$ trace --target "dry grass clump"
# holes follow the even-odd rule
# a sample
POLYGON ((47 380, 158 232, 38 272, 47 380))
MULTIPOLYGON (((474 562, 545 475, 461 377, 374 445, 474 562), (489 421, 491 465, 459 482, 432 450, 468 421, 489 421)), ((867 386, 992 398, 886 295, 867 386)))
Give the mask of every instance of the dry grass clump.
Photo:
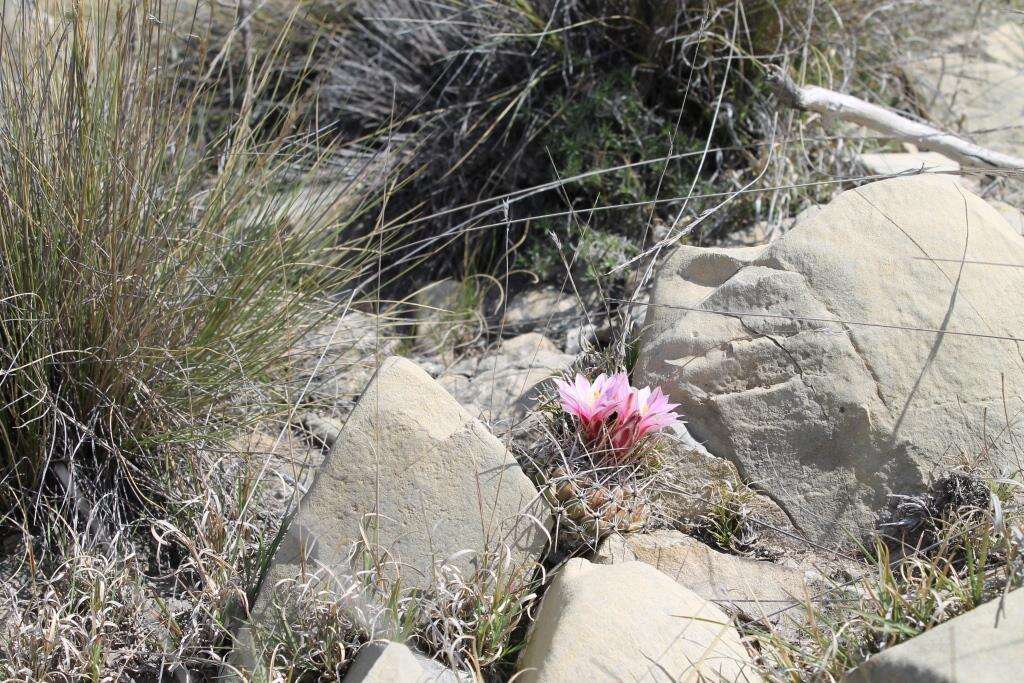
POLYGON ((414 595, 405 605, 410 615, 407 621, 414 624, 415 632, 412 641, 424 651, 453 669, 471 674, 478 680, 505 680, 501 673, 514 662, 514 657, 525 643, 515 639, 528 616, 528 612, 543 581, 538 568, 515 562, 508 547, 498 547, 473 558, 473 568, 466 572, 448 561, 435 564, 434 577, 429 588, 414 595))
POLYGON ((288 381, 300 340, 326 310, 325 294, 351 291, 367 261, 362 244, 343 240, 352 212, 337 213, 336 201, 293 192, 294 183, 317 169, 331 151, 298 145, 278 121, 276 137, 265 137, 254 94, 272 88, 270 65, 252 66, 241 86, 250 94, 239 118, 217 138, 203 135, 208 92, 184 87, 160 4, 133 0, 50 14, 24 7, 7 14, 0 42, 0 378, 0 537, 5 541, 0 615, 5 613, 0 678, 18 680, 139 679, 188 670, 212 674, 224 653, 228 620, 254 584, 278 520, 263 503, 269 480, 267 461, 236 452, 231 440, 262 420, 288 412, 297 400, 288 381))
MULTIPOLYGON (((20 536, 8 538, 0 566, 0 618, 0 679, 14 681, 61 680, 147 680, 163 676, 214 675, 226 651, 231 616, 244 599, 266 557, 265 539, 273 534, 264 521, 244 508, 260 464, 211 460, 207 477, 188 491, 179 491, 179 511, 174 517, 138 519, 103 540, 82 532, 76 521, 57 508, 47 512, 48 524, 35 531, 22 527, 20 536), (147 535, 153 540, 149 546, 138 541, 147 535)), ((2 521, 9 529, 18 523, 16 511, 2 521)))
MULTIPOLYGON (((877 537, 867 555, 864 574, 853 581, 839 585, 806 607, 810 615, 798 642, 750 629, 760 642, 767 672, 773 680, 839 679, 870 656, 913 637, 1024 584, 1024 510, 1021 506, 1019 482, 987 482, 970 475, 955 473, 939 480, 923 499, 926 505, 913 505, 913 520, 897 527, 928 531, 897 539, 885 533, 877 537)), ((896 514, 907 513, 907 497, 899 497, 896 514)))
POLYGON ((700 501, 700 513, 689 523, 689 532, 717 549, 737 554, 747 554, 752 551, 758 539, 759 531, 753 520, 753 512, 750 504, 756 495, 755 491, 745 485, 728 480, 707 484, 703 489, 700 501))
POLYGON ((298 158, 283 139, 269 145, 255 145, 247 116, 224 139, 198 144, 192 125, 203 94, 181 92, 161 52, 167 41, 148 5, 132 3, 94 15, 93 21, 73 12, 52 27, 30 14, 21 15, 28 30, 5 39, 1 53, 4 87, 0 94, 0 356, 6 370, 0 388, 0 473, 4 508, 16 508, 31 525, 43 508, 31 502, 43 493, 95 521, 129 520, 137 510, 166 506, 169 479, 184 470, 195 447, 246 417, 237 407, 267 401, 272 379, 281 374, 322 293, 340 288, 356 271, 362 256, 353 248, 339 259, 329 232, 298 229, 280 214, 291 202, 289 194, 266 196, 298 158))
POLYGON ((508 546, 496 546, 481 553, 465 552, 436 562, 426 587, 412 587, 402 582, 401 568, 381 551, 368 552, 362 547, 353 553, 355 571, 350 576, 338 576, 321 569, 283 580, 272 586, 271 597, 257 619, 248 623, 257 680, 341 679, 362 647, 379 639, 399 641, 454 670, 477 680, 505 680, 521 645, 522 630, 543 579, 537 567, 516 563, 508 546))
POLYGON ((384 623, 385 609, 367 600, 365 583, 358 578, 327 576, 322 571, 284 580, 274 586, 271 599, 257 622, 250 624, 249 636, 256 660, 256 679, 269 681, 318 680, 341 680, 359 650, 375 636, 396 637, 384 623))

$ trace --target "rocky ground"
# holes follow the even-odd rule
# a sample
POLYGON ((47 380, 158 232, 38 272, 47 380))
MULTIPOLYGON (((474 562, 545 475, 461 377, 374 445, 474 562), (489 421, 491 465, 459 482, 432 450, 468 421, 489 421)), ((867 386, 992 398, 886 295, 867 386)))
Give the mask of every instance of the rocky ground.
MULTIPOLYGON (((343 307, 316 326, 292 352, 299 360, 286 390, 291 412, 280 423, 259 425, 233 442, 224 479, 243 479, 235 460, 260 464, 256 501, 262 531, 282 529, 259 540, 259 589, 236 603, 214 680, 292 681, 291 662, 312 681, 686 681, 837 680, 1012 681, 1024 660, 1018 637, 1024 625, 1024 462, 1020 399, 1024 392, 1024 225, 1022 180, 1014 174, 967 168, 935 152, 891 142, 856 158, 865 174, 777 227, 759 223, 734 232, 720 246, 672 245, 629 300, 616 300, 591 283, 531 284, 494 297, 473 280, 439 279, 393 302, 343 307), (686 422, 655 433, 625 461, 588 451, 582 419, 561 402, 553 381, 622 371, 636 387, 661 387, 686 422)), ((930 120, 1002 151, 1024 156, 1024 30, 1010 22, 953 35, 928 54, 904 55, 903 74, 930 120)), ((140 607, 147 634, 164 646, 176 637, 168 617, 198 611, 196 600, 176 598, 140 607)), ((171 673, 182 681, 201 680, 184 663, 171 673)))
MULTIPOLYGON (((1019 334, 1024 318, 1011 292, 1024 291, 1024 219, 1012 203, 1020 185, 998 176, 970 174, 942 155, 913 150, 864 154, 860 160, 869 175, 912 175, 862 185, 803 215, 775 241, 740 247, 679 247, 665 260, 650 290, 626 313, 644 321, 632 382, 664 387, 689 423, 666 438, 665 463, 651 500, 657 512, 638 525, 602 520, 591 538, 564 546, 557 531, 574 515, 531 459, 550 377, 570 374, 609 337, 610 322, 587 297, 549 287, 524 290, 500 308, 495 326, 478 310, 465 310, 461 284, 444 280, 417 292, 414 324, 356 310, 325 326, 310 346, 329 349, 309 371, 310 403, 294 433, 330 455, 307 460, 317 473, 279 549, 234 665, 255 668, 262 630, 272 618, 272 588, 313 567, 330 576, 352 575, 353 543, 375 556, 381 576, 400 575, 403 584, 429 591, 440 564, 472 577, 495 547, 504 548, 506 566, 546 568, 528 624, 518 625, 526 646, 504 665, 521 680, 757 680, 766 675, 768 643, 783 639, 801 648, 826 596, 831 603, 863 599, 856 580, 868 573, 860 542, 891 519, 894 496, 917 494, 955 470, 990 481, 1020 473, 1018 397, 1024 380, 1019 334), (330 352, 330 339, 345 339, 341 356, 330 352)), ((1024 68, 1024 34, 1008 23, 979 41, 955 35, 939 54, 909 61, 906 73, 939 121, 1007 151, 1022 154, 1016 83, 1024 68), (1007 93, 996 107, 991 92, 1007 93)), ((1024 608, 1014 591, 892 648, 854 669, 848 680, 997 680, 1012 676, 1021 659, 1015 640, 1024 608)), ((409 646, 391 642, 361 650, 345 681, 458 680, 460 657, 429 659, 409 646)))

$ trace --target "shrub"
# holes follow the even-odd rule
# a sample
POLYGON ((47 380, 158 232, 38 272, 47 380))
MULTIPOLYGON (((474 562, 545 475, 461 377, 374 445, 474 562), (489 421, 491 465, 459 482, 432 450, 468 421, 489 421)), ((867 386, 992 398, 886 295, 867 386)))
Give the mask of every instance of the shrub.
MULTIPOLYGON (((694 238, 712 239, 762 220, 775 224, 829 195, 833 184, 792 187, 808 167, 819 170, 823 179, 853 169, 850 160, 817 130, 806 136, 801 121, 780 116, 762 78, 766 64, 784 65, 802 79, 898 102, 903 88, 889 56, 900 44, 902 27, 927 10, 908 12, 875 0, 833 0, 812 5, 778 0, 722 0, 698 5, 640 0, 523 0, 512 3, 405 0, 357 0, 336 9, 319 2, 306 3, 297 21, 316 43, 317 55, 303 81, 295 79, 296 66, 285 70, 283 78, 316 95, 307 116, 312 126, 408 158, 410 174, 388 205, 394 228, 422 240, 437 238, 451 245, 437 262, 448 270, 489 271, 526 234, 519 251, 535 252, 532 245, 552 231, 571 249, 595 232, 647 245, 656 224, 683 226, 708 211, 694 238), (782 186, 782 190, 733 194, 763 176, 763 185, 782 186)), ((541 277, 552 280, 563 271, 560 260, 535 261, 541 277)), ((253 14, 254 23, 288 14, 271 2, 253 14)), ((300 49, 291 64, 306 64, 307 53, 300 49)))

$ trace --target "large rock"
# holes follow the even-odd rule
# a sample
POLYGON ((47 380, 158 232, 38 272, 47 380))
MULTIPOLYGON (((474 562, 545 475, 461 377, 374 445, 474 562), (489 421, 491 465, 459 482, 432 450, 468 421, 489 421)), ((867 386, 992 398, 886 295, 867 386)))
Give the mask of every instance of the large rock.
POLYGON ((1004 683, 1018 679, 1024 666, 1024 591, 1017 590, 1008 594, 1004 600, 996 599, 940 625, 920 635, 875 656, 843 679, 846 683, 1004 683))
POLYGON ((289 533, 317 562, 343 570, 344 555, 338 552, 363 537, 360 526, 403 567, 404 585, 423 585, 430 575, 432 563, 464 550, 482 551, 487 542, 508 542, 516 551, 517 560, 535 560, 545 543, 545 533, 523 513, 538 504, 538 493, 506 448, 417 365, 398 356, 386 359, 358 403, 291 524, 289 533))
POLYGON ((614 564, 636 560, 649 564, 703 598, 711 601, 733 613, 741 614, 750 619, 760 619, 773 616, 781 609, 804 603, 806 597, 817 592, 811 582, 817 579, 797 570, 766 561, 760 561, 718 552, 697 540, 678 531, 660 530, 647 534, 613 535, 604 540, 595 555, 595 563, 614 564))
POLYGON ((860 535, 874 523, 889 494, 919 490, 950 454, 987 452, 993 463, 1012 463, 1011 438, 1021 438, 1019 425, 1005 426, 1005 400, 1012 406, 1024 387, 1024 361, 1018 343, 999 336, 1020 336, 1024 325, 1024 268, 992 266, 992 262, 1024 264, 1024 242, 992 207, 942 176, 889 179, 846 192, 770 246, 731 250, 680 247, 663 266, 656 281, 643 346, 634 374, 636 384, 661 384, 681 407, 691 431, 714 454, 735 461, 743 477, 769 491, 801 529, 817 540, 838 543, 860 535))
MULTIPOLYGON (((526 563, 537 560, 546 540, 545 530, 537 527, 548 520, 538 493, 506 448, 417 365, 401 357, 385 359, 357 404, 294 517, 276 553, 253 610, 253 623, 259 625, 277 583, 316 570, 329 582, 333 576, 341 590, 352 584, 344 578, 363 568, 361 555, 354 558, 360 566, 353 568, 351 550, 361 539, 388 553, 386 571, 392 574, 399 566, 403 587, 426 587, 430 582, 434 562, 448 559, 467 570, 475 555, 500 543, 510 546, 515 560, 526 563)), ((252 636, 247 625, 239 634, 241 649, 235 660, 242 666, 252 666, 252 636)))
POLYGON ((629 680, 669 682, 758 680, 756 673, 732 623, 720 609, 646 564, 631 562, 608 566, 596 565, 578 558, 568 561, 547 589, 519 666, 521 683, 584 681, 592 683, 629 680))

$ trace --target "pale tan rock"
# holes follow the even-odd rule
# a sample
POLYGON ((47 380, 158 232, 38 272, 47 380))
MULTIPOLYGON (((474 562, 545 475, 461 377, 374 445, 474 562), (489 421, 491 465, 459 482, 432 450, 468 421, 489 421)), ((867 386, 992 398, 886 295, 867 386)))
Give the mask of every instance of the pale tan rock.
POLYGON ((457 683, 464 680, 438 663, 412 650, 402 643, 389 641, 369 644, 362 648, 343 679, 343 683, 457 683))
POLYGON ((962 132, 979 144, 1019 156, 1024 150, 1024 51, 1024 31, 1018 22, 1010 22, 991 30, 979 32, 971 31, 951 38, 944 54, 903 61, 903 68, 911 85, 919 94, 920 103, 934 120, 952 130, 962 132))
POLYGON ((947 174, 959 185, 972 192, 980 193, 980 184, 977 178, 967 175, 961 175, 961 164, 937 152, 913 152, 897 153, 870 153, 858 155, 858 160, 868 173, 874 175, 891 175, 921 173, 934 173, 947 174))
POLYGON ((604 566, 574 558, 566 563, 547 590, 519 665, 518 681, 525 683, 640 681, 654 682, 751 681, 759 679, 731 620, 718 608, 645 563, 633 562, 604 566))
MULTIPOLYGON (((260 622, 279 581, 312 572, 341 589, 350 588, 353 571, 362 570, 364 556, 350 554, 354 545, 366 539, 375 555, 387 551, 385 573, 393 576, 399 569, 404 588, 429 586, 434 562, 447 560, 468 572, 474 559, 488 547, 509 546, 514 560, 523 564, 537 561, 545 544, 548 515, 535 488, 504 446, 419 367, 404 358, 392 357, 384 361, 360 399, 292 521, 276 553, 253 610, 252 621, 260 622)), ((241 648, 236 661, 243 663, 254 661, 243 649, 253 641, 246 627, 240 634, 241 648)))
POLYGON ((844 193, 768 247, 732 250, 680 247, 667 261, 656 279, 641 353, 634 371, 634 383, 660 385, 680 404, 691 432, 715 455, 735 461, 743 479, 765 489, 811 539, 839 545, 871 528, 892 494, 921 490, 930 475, 948 467, 948 454, 987 452, 995 464, 1014 462, 1011 438, 1022 439, 1020 424, 1004 429, 1003 398, 1024 393, 1024 362, 1017 344, 1000 336, 1018 337, 1024 326, 1024 306, 1014 292, 1024 292, 1024 270, 959 261, 1024 263, 1024 241, 991 206, 940 175, 926 175, 880 181, 844 193), (985 335, 940 334, 938 329, 985 335))
POLYGON ((430 284, 418 291, 414 297, 416 326, 416 345, 419 350, 447 356, 462 342, 462 338, 470 331, 474 323, 475 313, 467 304, 466 296, 467 290, 463 284, 451 278, 446 278, 430 284))
POLYGON ((997 200, 988 200, 990 205, 1005 218, 1015 232, 1020 235, 1024 236, 1024 213, 1015 207, 1005 202, 997 200))
POLYGON ((803 603, 811 580, 805 573, 773 563, 722 553, 679 531, 660 530, 646 534, 614 535, 604 540, 595 555, 594 561, 601 564, 615 564, 628 561, 638 560, 654 567, 688 589, 732 613, 740 613, 751 619, 761 619, 783 608, 803 603))
POLYGON ((317 561, 342 571, 340 550, 361 539, 360 524, 371 529, 370 534, 403 565, 403 579, 407 586, 423 585, 433 562, 465 550, 483 551, 486 540, 511 543, 519 560, 535 560, 546 541, 543 531, 522 514, 538 501, 538 493, 506 448, 419 367, 404 358, 391 357, 383 363, 352 413, 292 523, 317 561))
POLYGON ((1008 594, 1004 600, 995 599, 903 643, 874 656, 843 679, 845 683, 1003 683, 1019 680, 1024 666, 1024 591, 1018 589, 1008 594))
POLYGON ((960 171, 960 164, 937 152, 905 152, 901 153, 868 153, 859 155, 858 160, 865 168, 868 173, 882 175, 892 175, 911 172, 946 173, 956 173, 960 171))
POLYGON ((571 291, 563 292, 552 287, 544 287, 525 291, 515 297, 507 304, 502 321, 502 327, 505 334, 514 335, 535 331, 545 335, 558 336, 570 328, 587 322, 586 307, 571 291))

